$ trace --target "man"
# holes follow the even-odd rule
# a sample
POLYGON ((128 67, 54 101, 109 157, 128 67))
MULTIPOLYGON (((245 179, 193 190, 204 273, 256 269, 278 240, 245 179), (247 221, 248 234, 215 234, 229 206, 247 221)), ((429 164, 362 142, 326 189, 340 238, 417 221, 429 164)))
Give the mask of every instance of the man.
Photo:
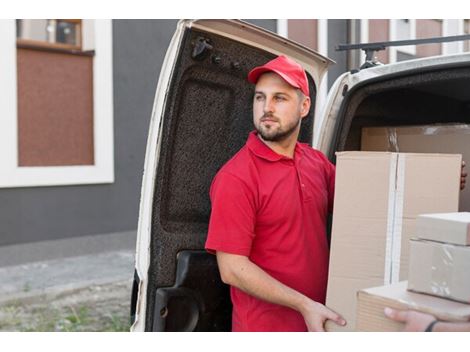
POLYGON ((281 56, 253 70, 248 75, 249 82, 256 84, 253 105, 253 120, 256 131, 250 133, 246 145, 229 161, 223 166, 214 179, 210 191, 212 210, 206 247, 208 251, 216 254, 222 280, 231 286, 231 296, 233 304, 232 331, 323 331, 325 321, 329 319, 342 326, 346 323, 342 317, 324 306, 328 271, 328 247, 326 233, 326 221, 328 213, 332 211, 334 188, 335 168, 324 155, 308 146, 297 142, 301 121, 308 114, 311 104, 306 73, 300 65, 287 57, 281 56))
MULTIPOLYGON (((216 254, 222 280, 231 286, 231 296, 233 304, 232 331, 324 331, 324 322, 329 319, 340 325, 347 324, 341 316, 324 306, 326 293, 329 251, 326 234, 326 218, 333 208, 335 168, 324 155, 305 144, 297 142, 301 121, 308 113, 311 105, 307 78, 302 66, 290 59, 280 56, 262 66, 253 69, 248 76, 249 82, 256 84, 253 105, 253 120, 256 131, 250 133, 246 145, 222 167, 212 182, 210 193, 212 208, 206 247, 209 252, 216 254)), ((464 186, 466 174, 462 174, 462 182, 464 186)))

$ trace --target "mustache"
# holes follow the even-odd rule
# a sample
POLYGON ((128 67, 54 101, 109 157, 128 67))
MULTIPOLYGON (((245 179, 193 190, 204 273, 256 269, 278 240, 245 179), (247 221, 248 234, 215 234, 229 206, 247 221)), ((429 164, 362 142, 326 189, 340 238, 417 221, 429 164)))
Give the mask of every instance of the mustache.
POLYGON ((268 119, 269 118, 271 120, 278 121, 278 117, 277 119, 272 113, 267 113, 263 114, 260 120, 268 119))

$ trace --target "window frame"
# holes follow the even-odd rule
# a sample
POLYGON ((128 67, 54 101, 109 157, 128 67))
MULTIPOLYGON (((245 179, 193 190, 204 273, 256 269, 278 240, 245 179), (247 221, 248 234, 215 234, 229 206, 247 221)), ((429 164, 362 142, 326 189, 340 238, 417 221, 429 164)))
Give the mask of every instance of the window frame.
MULTIPOLYGON (((43 40, 32 39, 28 38, 17 38, 16 40, 18 45, 24 45, 41 48, 59 49, 72 50, 77 50, 82 51, 83 35, 83 21, 80 19, 54 19, 57 21, 72 23, 77 25, 78 44, 68 44, 60 42, 51 42, 43 40)), ((23 21, 29 21, 27 20, 20 20, 23 21)))
POLYGON ((0 42, 3 52, 0 56, 0 74, 3 78, 0 82, 0 112, 2 116, 0 120, 0 188, 54 186, 114 183, 113 99, 112 39, 112 20, 94 20, 94 42, 95 53, 93 65, 93 112, 94 165, 27 167, 18 167, 18 129, 17 96, 16 27, 15 19, 11 20, 0 20, 0 42))
MULTIPOLYGON (((408 19, 410 24, 410 29, 409 38, 398 38, 398 21, 403 19, 389 19, 389 25, 390 41, 405 40, 416 40, 416 19, 408 19)), ((406 46, 394 47, 389 47, 389 63, 397 63, 398 51, 409 55, 416 56, 416 45, 410 45, 406 46)))
MULTIPOLYGON (((450 36, 461 35, 465 33, 465 24, 464 19, 443 19, 442 29, 443 29, 443 37, 450 36), (452 24, 457 27, 457 31, 451 31, 452 24)), ((464 52, 464 41, 459 41, 457 42, 449 42, 441 44, 442 48, 442 55, 454 54, 464 52)))

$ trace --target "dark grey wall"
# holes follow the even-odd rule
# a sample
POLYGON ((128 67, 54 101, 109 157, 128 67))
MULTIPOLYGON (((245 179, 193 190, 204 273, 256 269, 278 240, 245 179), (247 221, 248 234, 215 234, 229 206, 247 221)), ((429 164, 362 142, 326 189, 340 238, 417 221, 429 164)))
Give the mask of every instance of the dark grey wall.
MULTIPOLYGON (((140 191, 148 127, 159 73, 169 42, 176 26, 177 20, 114 20, 113 25, 114 118, 115 183, 108 185, 95 185, 29 188, 0 189, 0 246, 47 240, 70 238, 80 236, 128 231, 136 229, 137 225, 140 191)), ((276 27, 276 20, 249 21, 274 31, 276 27)))
POLYGON ((344 44, 348 42, 348 35, 347 20, 338 20, 332 19, 328 21, 328 57, 336 61, 336 64, 332 66, 328 71, 328 89, 330 89, 335 80, 343 73, 347 71, 347 55, 345 51, 337 52, 335 49, 336 46, 340 44, 344 44))

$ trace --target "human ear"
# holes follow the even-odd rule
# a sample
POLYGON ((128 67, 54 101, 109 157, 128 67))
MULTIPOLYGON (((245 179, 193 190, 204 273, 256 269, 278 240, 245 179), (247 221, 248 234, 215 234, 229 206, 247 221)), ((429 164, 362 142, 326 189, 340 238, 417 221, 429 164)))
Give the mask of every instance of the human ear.
POLYGON ((301 109, 300 114, 303 119, 309 112, 311 105, 311 98, 306 96, 301 104, 301 109))

